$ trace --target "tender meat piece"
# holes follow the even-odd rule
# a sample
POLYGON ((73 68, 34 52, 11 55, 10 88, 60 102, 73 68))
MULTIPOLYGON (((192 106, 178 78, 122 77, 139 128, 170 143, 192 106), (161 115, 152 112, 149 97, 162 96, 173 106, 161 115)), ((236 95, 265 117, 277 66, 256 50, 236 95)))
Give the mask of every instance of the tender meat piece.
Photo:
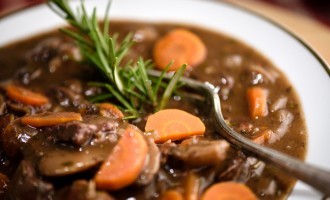
POLYGON ((73 121, 56 127, 52 130, 57 133, 57 138, 61 141, 70 142, 77 146, 82 146, 88 143, 91 139, 93 135, 98 129, 97 125, 92 124, 88 124, 81 122, 77 121, 73 121))
POLYGON ((32 164, 28 161, 22 160, 14 176, 9 184, 8 189, 7 195, 9 196, 8 199, 30 199, 39 200, 50 199, 54 192, 52 184, 49 183, 42 180, 36 176, 36 173, 34 168, 32 164))
POLYGON ((160 152, 152 137, 150 137, 146 136, 145 138, 148 145, 148 154, 145 160, 145 166, 138 179, 137 182, 138 185, 146 185, 150 183, 159 170, 160 164, 160 152))
POLYGON ((13 157, 19 153, 32 137, 36 135, 39 131, 29 126, 21 124, 20 119, 17 119, 9 124, 1 135, 1 141, 3 149, 8 157, 13 157))
POLYGON ((109 118, 97 115, 89 115, 84 118, 84 122, 88 124, 92 124, 97 126, 97 131, 94 132, 92 139, 90 143, 93 145, 101 142, 106 140, 113 141, 117 141, 118 137, 117 132, 118 134, 118 130, 119 126, 124 127, 128 124, 114 118, 109 118))
POLYGON ((69 187, 62 189, 56 197, 55 199, 62 200, 113 200, 115 199, 108 194, 109 193, 98 191, 96 191, 94 182, 88 182, 84 180, 77 180, 69 187))
POLYGON ((220 164, 226 157, 226 153, 229 148, 229 143, 223 140, 215 140, 213 141, 201 140, 197 142, 198 143, 179 145, 171 149, 170 154, 171 155, 175 158, 181 160, 186 164, 192 167, 198 167, 212 165, 220 164))
POLYGON ((64 142, 69 142, 76 146, 83 146, 89 144, 96 144, 102 142, 106 140, 113 141, 117 141, 117 128, 122 122, 117 120, 113 118, 109 118, 98 115, 89 115, 85 116, 83 122, 75 121, 63 124, 57 125, 59 126, 49 127, 49 132, 54 135, 55 139, 64 142))

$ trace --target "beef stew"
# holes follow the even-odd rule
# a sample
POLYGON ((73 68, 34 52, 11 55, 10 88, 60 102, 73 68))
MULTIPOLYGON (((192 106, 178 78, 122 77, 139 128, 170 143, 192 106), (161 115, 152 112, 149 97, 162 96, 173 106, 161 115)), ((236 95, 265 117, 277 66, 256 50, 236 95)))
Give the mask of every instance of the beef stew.
MULTIPOLYGON (((295 180, 283 172, 252 157, 230 147, 228 143, 220 138, 203 100, 187 95, 188 91, 178 91, 166 107, 184 110, 199 117, 205 125, 206 129, 204 136, 194 136, 186 139, 155 144, 149 133, 143 134, 147 117, 151 114, 147 109, 141 118, 133 120, 123 120, 121 116, 110 111, 102 111, 102 107, 90 101, 91 97, 102 92, 101 88, 90 86, 88 82, 102 79, 89 63, 83 62, 78 48, 72 40, 64 36, 57 31, 54 31, 0 48, 0 60, 2 67, 0 77, 2 84, 0 96, 0 131, 1 137, 0 198, 10 199, 162 199, 170 191, 176 191, 186 199, 199 199, 208 188, 217 183, 231 181, 243 183, 249 187, 259 199, 283 199, 288 195, 294 184, 295 180), (126 130, 132 129, 142 135, 148 148, 138 175, 133 182, 118 189, 108 190, 101 188, 93 181, 96 174, 111 152, 115 152, 126 130), (33 93, 42 94, 48 101, 36 105, 13 98, 6 87, 11 84, 24 88, 31 92, 28 96, 33 98, 33 93), (80 113, 81 118, 66 117, 67 121, 51 124, 53 113, 73 113, 80 113), (26 117, 31 115, 39 119, 37 125, 27 122, 26 117), (46 120, 46 125, 38 126, 46 120)), ((228 124, 241 134, 260 144, 266 145, 300 159, 304 159, 307 146, 307 132, 299 101, 292 86, 283 73, 259 53, 241 42, 227 36, 197 27, 175 24, 158 24, 122 21, 111 23, 111 33, 117 32, 122 37, 131 32, 136 43, 127 56, 136 60, 140 56, 153 59, 153 49, 156 42, 170 31, 180 27, 197 34, 206 46, 207 54, 203 62, 185 72, 185 76, 202 81, 207 81, 221 88, 219 94, 222 101, 222 112, 228 124), (250 115, 247 90, 254 87, 262 88, 266 98, 266 113, 256 117, 250 115)))

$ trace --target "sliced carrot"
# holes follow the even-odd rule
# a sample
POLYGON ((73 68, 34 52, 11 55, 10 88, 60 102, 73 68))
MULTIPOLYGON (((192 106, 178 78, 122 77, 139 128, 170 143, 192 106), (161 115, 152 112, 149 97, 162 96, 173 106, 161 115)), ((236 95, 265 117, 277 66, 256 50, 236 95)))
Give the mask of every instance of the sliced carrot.
POLYGON ((167 191, 162 194, 160 199, 163 200, 183 200, 183 197, 181 193, 175 190, 169 190, 167 191))
POLYGON ((249 108, 250 116, 253 118, 263 117, 267 115, 268 114, 267 97, 267 90, 261 87, 257 86, 254 86, 247 89, 247 97, 249 108))
POLYGON ((105 117, 113 116, 117 118, 122 119, 124 116, 124 114, 114 105, 110 103, 102 103, 98 104, 100 111, 99 111, 102 116, 107 116, 105 117))
POLYGON ((153 131, 154 133, 153 137, 154 137, 156 143, 160 143, 164 142, 168 140, 179 140, 187 138, 196 135, 200 135, 204 134, 205 130, 205 126, 203 122, 197 117, 193 115, 182 110, 176 109, 165 109, 160 111, 148 117, 147 122, 145 127, 145 131, 149 132, 153 131))
POLYGON ((72 121, 82 121, 82 119, 81 114, 72 112, 47 112, 45 113, 37 114, 35 115, 25 116, 21 118, 21 122, 24 124, 29 125, 35 127, 40 127, 51 126, 60 124, 72 121))
POLYGON ((202 196, 201 200, 252 200, 256 200, 258 199, 254 193, 245 185, 240 183, 230 182, 221 182, 223 183, 218 183, 213 185, 209 188, 206 190, 202 196))
POLYGON ((157 41, 154 47, 153 54, 156 65, 159 69, 165 69, 168 64, 172 61, 175 62, 170 66, 169 70, 176 71, 181 65, 186 64, 190 67, 194 67, 194 66, 198 65, 204 61, 206 57, 207 51, 205 46, 201 39, 195 34, 188 30, 179 28, 181 29, 175 29, 171 31, 157 41))
POLYGON ((6 88, 7 96, 11 99, 20 102, 24 104, 36 106, 40 106, 48 103, 49 101, 49 99, 45 96, 41 94, 28 90, 28 89, 17 86, 12 85, 8 85, 6 88))
POLYGON ((125 130, 118 142, 113 151, 102 165, 100 169, 97 173, 95 177, 95 181, 97 188, 107 190, 117 190, 127 186, 133 183, 138 177, 140 173, 143 168, 145 159, 148 151, 148 147, 143 135, 136 128, 132 126, 128 126, 125 130))

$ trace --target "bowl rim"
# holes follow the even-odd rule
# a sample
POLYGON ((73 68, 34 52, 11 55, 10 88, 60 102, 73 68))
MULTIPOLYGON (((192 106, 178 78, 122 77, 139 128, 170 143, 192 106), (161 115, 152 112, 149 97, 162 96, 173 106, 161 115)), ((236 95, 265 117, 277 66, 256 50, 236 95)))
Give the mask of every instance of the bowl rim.
MULTIPOLYGON (((223 0, 219 1, 211 0, 202 0, 205 1, 222 4, 226 4, 226 5, 240 10, 249 14, 251 14, 263 20, 264 20, 280 29, 289 35, 301 44, 316 58, 330 78, 330 63, 327 63, 327 62, 319 52, 305 39, 301 36, 296 33, 292 30, 291 30, 283 24, 282 24, 278 21, 248 8, 241 5, 235 4, 235 3, 223 0)), ((0 21, 10 16, 21 13, 23 11, 37 7, 45 6, 48 2, 32 2, 24 6, 19 8, 0 16, 0 21)), ((196 1, 203 1, 201 0, 193 0, 196 1)))
MULTIPOLYGON (((236 4, 231 3, 226 1, 204 0, 190 0, 195 1, 219 4, 225 5, 240 11, 242 11, 246 14, 248 14, 256 17, 260 20, 262 20, 278 29, 282 31, 295 41, 300 44, 310 53, 311 57, 315 58, 318 64, 323 68, 322 73, 324 73, 323 69, 327 75, 327 81, 330 77, 330 66, 314 48, 305 40, 300 36, 283 25, 275 20, 249 9, 236 4)), ((46 3, 41 3, 36 5, 28 7, 29 8, 19 10, 15 12, 9 14, 4 17, 0 17, 0 22, 4 18, 20 13, 27 10, 28 11, 36 7, 46 6, 46 3)), ((20 41, 31 37, 30 35, 25 38, 21 38, 14 41, 14 42, 10 42, 3 46, 6 46, 15 42, 20 41)), ((308 146, 306 152, 305 160, 307 160, 307 157, 309 149, 309 141, 308 146)), ((297 186, 292 187, 292 191, 288 193, 290 199, 292 192, 297 186)), ((235 36, 234 38, 242 42, 243 41, 235 36)), ((309 128, 306 119, 307 131, 309 128)), ((306 113, 303 109, 303 114, 305 117, 306 113)), ((258 50, 257 51, 261 53, 265 56, 266 55, 258 50)), ((308 131, 308 137, 310 135, 310 131, 308 131)), ((40 34, 45 32, 44 31, 40 31, 40 34)), ((250 46, 254 49, 254 47, 248 44, 250 46)), ((283 72, 282 68, 279 70, 283 72)), ((247 44, 244 40, 243 43, 247 44)), ((265 57, 269 60, 268 56, 265 57)), ((188 25, 190 23, 184 23, 188 25)), ((301 99, 300 95, 298 99, 301 99)), ((227 33, 224 34, 228 35, 227 33)), ((56 28, 56 26, 53 27, 56 28)), ((77 1, 72 1, 75 2, 77 1)), ((135 20, 138 21, 140 20, 135 20)))

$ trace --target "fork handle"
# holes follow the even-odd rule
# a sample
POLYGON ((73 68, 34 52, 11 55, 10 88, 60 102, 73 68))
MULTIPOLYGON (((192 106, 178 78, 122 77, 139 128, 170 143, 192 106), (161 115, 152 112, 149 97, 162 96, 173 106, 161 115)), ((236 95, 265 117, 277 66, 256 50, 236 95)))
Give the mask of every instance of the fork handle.
MULTIPOLYGON (((330 172, 320 168, 303 162, 299 160, 275 150, 268 147, 262 146, 255 143, 239 134, 232 129, 225 123, 221 110, 220 99, 218 95, 219 88, 215 87, 211 84, 207 82, 201 82, 187 78, 182 77, 180 81, 192 89, 205 92, 212 97, 211 100, 214 107, 214 111, 218 127, 223 131, 220 131, 222 137, 232 144, 235 147, 258 157, 262 160, 277 167, 292 176, 306 183, 328 196, 330 196, 330 172)), ((158 77, 162 76, 160 72, 153 70, 148 70, 148 74, 152 76, 158 77)), ((174 74, 165 74, 164 78, 170 79, 174 74)))
MULTIPOLYGON (((304 182, 318 190, 323 193, 327 196, 330 196, 330 171, 312 165, 301 161, 285 154, 265 146, 260 145, 255 143, 239 134, 229 127, 224 121, 221 113, 221 109, 217 109, 215 113, 220 113, 220 115, 215 114, 219 125, 222 130, 229 134, 220 134, 235 147, 243 150, 255 156, 268 163, 273 165, 282 170, 288 174, 304 182)), ((218 100, 217 102, 212 102, 217 104, 218 100)))

